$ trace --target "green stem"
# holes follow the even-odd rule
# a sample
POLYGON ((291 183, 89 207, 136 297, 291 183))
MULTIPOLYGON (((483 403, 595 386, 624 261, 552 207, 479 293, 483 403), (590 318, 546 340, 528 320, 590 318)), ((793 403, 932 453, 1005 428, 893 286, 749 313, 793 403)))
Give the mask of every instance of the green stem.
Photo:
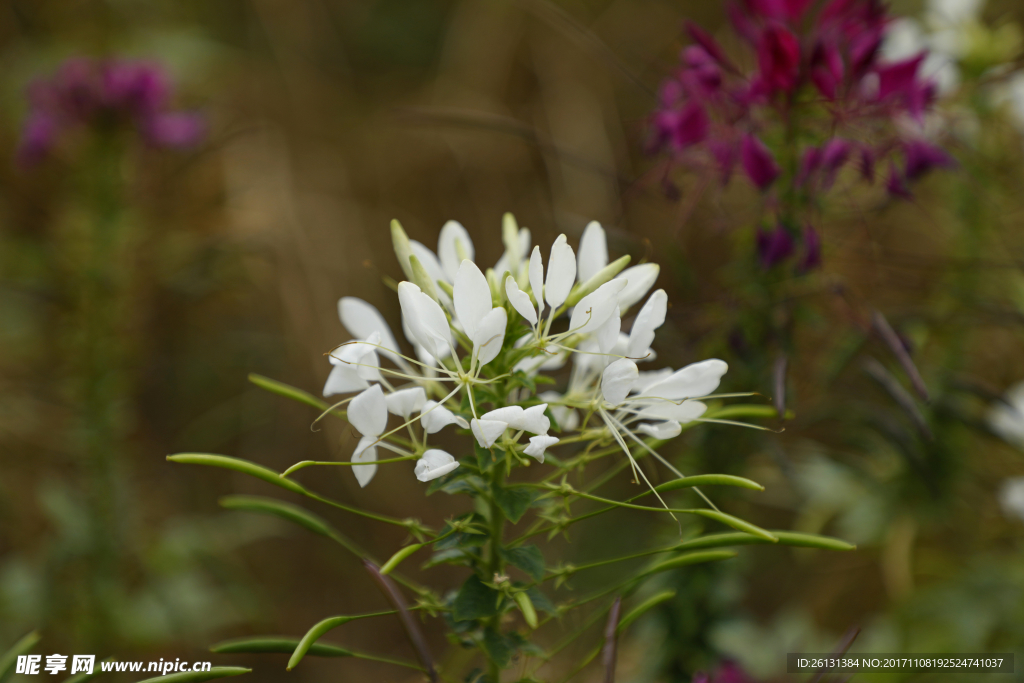
MULTIPOLYGON (((502 487, 505 469, 501 463, 496 462, 492 464, 490 510, 490 535, 488 569, 490 575, 486 579, 493 581, 493 577, 501 574, 503 569, 502 548, 505 520, 504 514, 498 504, 496 492, 502 487)), ((498 683, 500 679, 500 669, 495 661, 488 659, 488 678, 493 683, 498 683)), ((496 615, 489 620, 489 627, 496 631, 500 630, 500 615, 496 615)))

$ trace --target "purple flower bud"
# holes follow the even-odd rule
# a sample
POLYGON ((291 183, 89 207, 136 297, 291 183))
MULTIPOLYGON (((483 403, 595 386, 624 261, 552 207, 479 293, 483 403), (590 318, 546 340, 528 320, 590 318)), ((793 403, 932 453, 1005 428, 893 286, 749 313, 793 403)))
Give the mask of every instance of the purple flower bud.
POLYGON ((800 63, 800 46, 797 37, 784 26, 772 25, 764 29, 758 42, 757 51, 760 78, 773 90, 789 92, 795 87, 799 73, 800 63))
POLYGON ((157 65, 126 61, 113 61, 104 65, 102 77, 105 100, 107 106, 125 111, 137 116, 147 116, 161 110, 166 105, 170 92, 168 81, 163 71, 157 65))
POLYGON ((898 62, 878 67, 876 71, 879 79, 878 86, 878 100, 882 101, 894 96, 899 95, 909 101, 915 90, 918 69, 927 54, 923 52, 915 56, 898 62))
POLYGON ((915 140, 906 144, 904 148, 906 160, 905 175, 908 180, 916 180, 935 168, 948 168, 955 165, 953 159, 942 149, 921 140, 915 140))
POLYGON ((103 105, 94 62, 85 58, 73 58, 66 61, 59 69, 53 83, 55 105, 61 115, 75 123, 84 123, 103 105))
POLYGON ((797 273, 804 274, 821 267, 821 241, 818 232, 812 227, 808 225, 804 229, 802 238, 803 244, 803 252, 797 265, 797 273))
POLYGON ((16 155, 17 161, 19 165, 26 168, 35 165, 49 155, 55 142, 59 128, 55 120, 50 116, 43 114, 32 114, 26 121, 16 155))
POLYGON ((759 189, 764 190, 772 184, 779 174, 779 168, 770 151, 761 140, 752 134, 748 134, 743 138, 741 150, 741 159, 744 169, 751 180, 759 189))
POLYGON ((815 86, 823 96, 831 100, 836 99, 844 74, 844 66, 839 50, 833 45, 820 44, 816 49, 812 60, 810 77, 815 86))
POLYGON ((739 71, 729 60, 725 53, 715 39, 706 31, 701 27, 690 21, 686 22, 686 30, 694 41, 713 59, 721 66, 733 71, 739 71))
POLYGON ((143 133, 148 142, 156 147, 180 148, 193 146, 200 142, 205 135, 205 119, 197 113, 185 112, 171 112, 155 114, 147 119, 143 127, 143 133))
POLYGON ((794 241, 784 226, 779 225, 770 232, 765 231, 759 227, 756 237, 756 246, 760 265, 765 269, 769 269, 789 258, 794 252, 794 241))

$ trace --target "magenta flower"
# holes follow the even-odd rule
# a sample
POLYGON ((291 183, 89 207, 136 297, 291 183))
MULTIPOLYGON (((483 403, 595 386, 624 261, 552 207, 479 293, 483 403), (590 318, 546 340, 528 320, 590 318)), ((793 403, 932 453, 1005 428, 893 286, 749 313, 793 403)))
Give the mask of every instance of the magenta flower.
POLYGON ((791 92, 797 84, 800 68, 800 45, 796 35, 784 26, 772 24, 764 29, 758 41, 757 52, 761 83, 769 94, 778 91, 791 92))
POLYGON ((100 60, 73 57, 61 65, 52 78, 34 81, 28 88, 29 112, 16 156, 22 165, 32 165, 46 158, 54 149, 65 134, 77 129, 89 128, 105 130, 124 127, 136 130, 149 145, 162 148, 181 148, 196 145, 205 136, 205 121, 199 113, 168 110, 171 88, 165 73, 159 66, 151 63, 114 59, 100 60))
MULTIPOLYGON (((925 53, 899 62, 885 62, 879 50, 891 19, 882 0, 741 0, 726 5, 732 27, 756 59, 732 60, 715 38, 698 26, 688 23, 686 30, 693 43, 682 51, 680 69, 661 85, 658 109, 652 114, 652 151, 668 154, 673 165, 705 174, 712 172, 727 185, 738 162, 753 185, 766 194, 765 207, 776 214, 768 223, 799 225, 806 221, 805 213, 816 208, 848 168, 860 172, 850 175, 851 181, 874 183, 876 164, 883 163, 891 167, 884 186, 895 196, 910 197, 910 184, 934 168, 950 168, 953 159, 927 139, 922 120, 934 101, 937 86, 920 74, 925 53), (735 64, 755 63, 746 74, 735 64)), ((808 248, 801 258, 802 270, 814 269, 820 262, 820 239, 815 231, 804 236, 808 248)), ((781 253, 781 236, 770 240, 759 236, 759 244, 775 245, 758 250, 763 263, 769 254, 781 253)))
POLYGON ((756 244, 760 265, 765 269, 769 269, 785 261, 794 253, 795 245, 792 237, 784 226, 779 225, 769 232, 759 228, 756 237, 756 244))
POLYGON ((750 180, 761 190, 767 189, 779 175, 779 168, 772 154, 765 144, 755 136, 747 133, 742 140, 741 156, 743 167, 750 180))

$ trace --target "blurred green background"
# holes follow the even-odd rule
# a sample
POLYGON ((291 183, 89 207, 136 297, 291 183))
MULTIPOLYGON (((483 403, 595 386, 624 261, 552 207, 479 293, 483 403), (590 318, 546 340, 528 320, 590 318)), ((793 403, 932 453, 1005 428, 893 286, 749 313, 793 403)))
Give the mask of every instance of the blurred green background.
MULTIPOLYGON (((219 495, 261 491, 241 475, 169 465, 163 456, 180 451, 227 453, 282 470, 298 460, 346 457, 356 440, 336 424, 310 429, 315 414, 255 389, 245 378, 254 371, 318 393, 330 368, 323 354, 346 339, 334 306, 343 294, 365 298, 397 325, 399 306, 382 279, 398 276, 386 225, 397 217, 411 237, 432 246, 444 221, 458 219, 470 232, 484 263, 498 259, 500 215, 510 210, 542 246, 564 231, 574 244, 590 219, 606 226, 612 252, 658 262, 673 307, 656 351, 675 367, 714 354, 731 363, 724 390, 774 392, 764 361, 732 333, 753 329, 761 274, 750 255, 758 209, 754 191, 737 184, 724 193, 708 192, 702 178, 684 179, 678 202, 662 193, 661 164, 642 154, 657 83, 674 70, 686 18, 718 31, 725 21, 719 3, 648 0, 539 1, 341 0, 8 0, 0 10, 0 158, 0 269, 0 650, 34 628, 41 629, 43 651, 134 659, 180 658, 255 665, 251 680, 282 680, 285 660, 206 655, 210 642, 251 632, 299 635, 324 616, 377 609, 384 603, 356 561, 302 533, 216 506, 219 495), (211 128, 206 144, 190 152, 135 150, 124 178, 124 218, 135 237, 115 267, 128 274, 118 315, 112 412, 117 454, 112 488, 98 491, 85 469, 74 352, 81 320, 75 308, 76 227, 89 220, 88 160, 68 154, 26 171, 13 164, 29 82, 73 55, 140 57, 164 63, 177 83, 176 105, 203 110, 211 128), (114 527, 98 527, 90 511, 101 497, 114 527), (103 538, 115 538, 109 558, 98 557, 103 538)), ((1024 222, 1022 138, 1006 111, 991 106, 968 83, 940 106, 958 170, 932 176, 903 204, 862 189, 840 192, 823 224, 825 267, 790 290, 805 303, 789 368, 789 404, 797 416, 780 436, 706 425, 672 447, 688 470, 741 472, 767 485, 766 494, 727 500, 726 506, 761 526, 830 533, 860 544, 860 550, 841 556, 762 547, 745 553, 734 566, 675 577, 681 596, 623 647, 621 680, 689 680, 688 671, 733 656, 762 680, 782 680, 778 652, 827 648, 852 625, 865 628, 859 644, 877 651, 1024 651, 1024 522, 1001 508, 997 493, 1006 478, 1024 474, 1022 453, 989 433, 984 414, 1006 388, 1024 377, 1024 222), (866 328, 871 309, 882 310, 906 340, 934 397, 919 409, 935 438, 923 438, 887 390, 862 371, 869 356, 895 368, 888 350, 866 328), (950 123, 969 110, 981 131, 964 137, 950 123)), ((426 498, 407 472, 385 471, 364 491, 349 476, 320 473, 319 488, 343 500, 435 523, 454 510, 452 499, 426 498)), ((558 546, 567 561, 677 533, 671 521, 628 515, 558 546)), ((346 645, 392 655, 408 650, 397 623, 376 622, 338 635, 346 645)), ((363 661, 304 661, 288 681, 395 674, 363 661)), ((400 539, 395 532, 341 518, 344 533, 385 557, 400 539)), ((1008 0, 987 4, 984 16, 993 26, 1021 20, 1021 7, 1008 0)), ((428 576, 441 586, 457 586, 461 578, 433 568, 428 576)), ((920 4, 896 2, 895 13, 916 15, 920 4)))

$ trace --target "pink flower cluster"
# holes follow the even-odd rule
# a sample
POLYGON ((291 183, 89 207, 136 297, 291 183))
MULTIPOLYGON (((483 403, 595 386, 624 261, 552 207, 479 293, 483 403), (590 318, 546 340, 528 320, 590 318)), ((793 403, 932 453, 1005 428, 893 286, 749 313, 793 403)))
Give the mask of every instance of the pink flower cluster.
POLYGON ((745 0, 727 5, 734 32, 750 47, 752 68, 742 69, 707 31, 691 23, 686 28, 693 42, 681 52, 681 69, 661 85, 659 106, 652 117, 652 151, 668 152, 676 164, 716 173, 724 186, 738 166, 755 186, 768 194, 777 214, 775 229, 759 232, 757 240, 762 265, 769 267, 791 257, 802 242, 798 269, 807 270, 820 264, 820 240, 812 227, 801 226, 800 210, 812 206, 833 184, 842 169, 854 165, 864 180, 873 183, 878 165, 887 164, 886 188, 894 195, 909 197, 908 184, 934 168, 952 164, 946 152, 924 139, 923 118, 935 99, 936 85, 918 73, 925 54, 887 64, 879 56, 889 18, 881 0, 745 0))
POLYGON ((24 165, 35 164, 49 155, 65 133, 82 128, 110 128, 120 126, 131 126, 152 146, 170 148, 188 147, 198 143, 205 135, 205 121, 198 113, 169 110, 169 102, 172 90, 165 72, 156 64, 118 59, 95 60, 84 58, 72 58, 63 63, 52 78, 36 80, 29 87, 28 96, 30 108, 18 149, 18 160, 24 165))

